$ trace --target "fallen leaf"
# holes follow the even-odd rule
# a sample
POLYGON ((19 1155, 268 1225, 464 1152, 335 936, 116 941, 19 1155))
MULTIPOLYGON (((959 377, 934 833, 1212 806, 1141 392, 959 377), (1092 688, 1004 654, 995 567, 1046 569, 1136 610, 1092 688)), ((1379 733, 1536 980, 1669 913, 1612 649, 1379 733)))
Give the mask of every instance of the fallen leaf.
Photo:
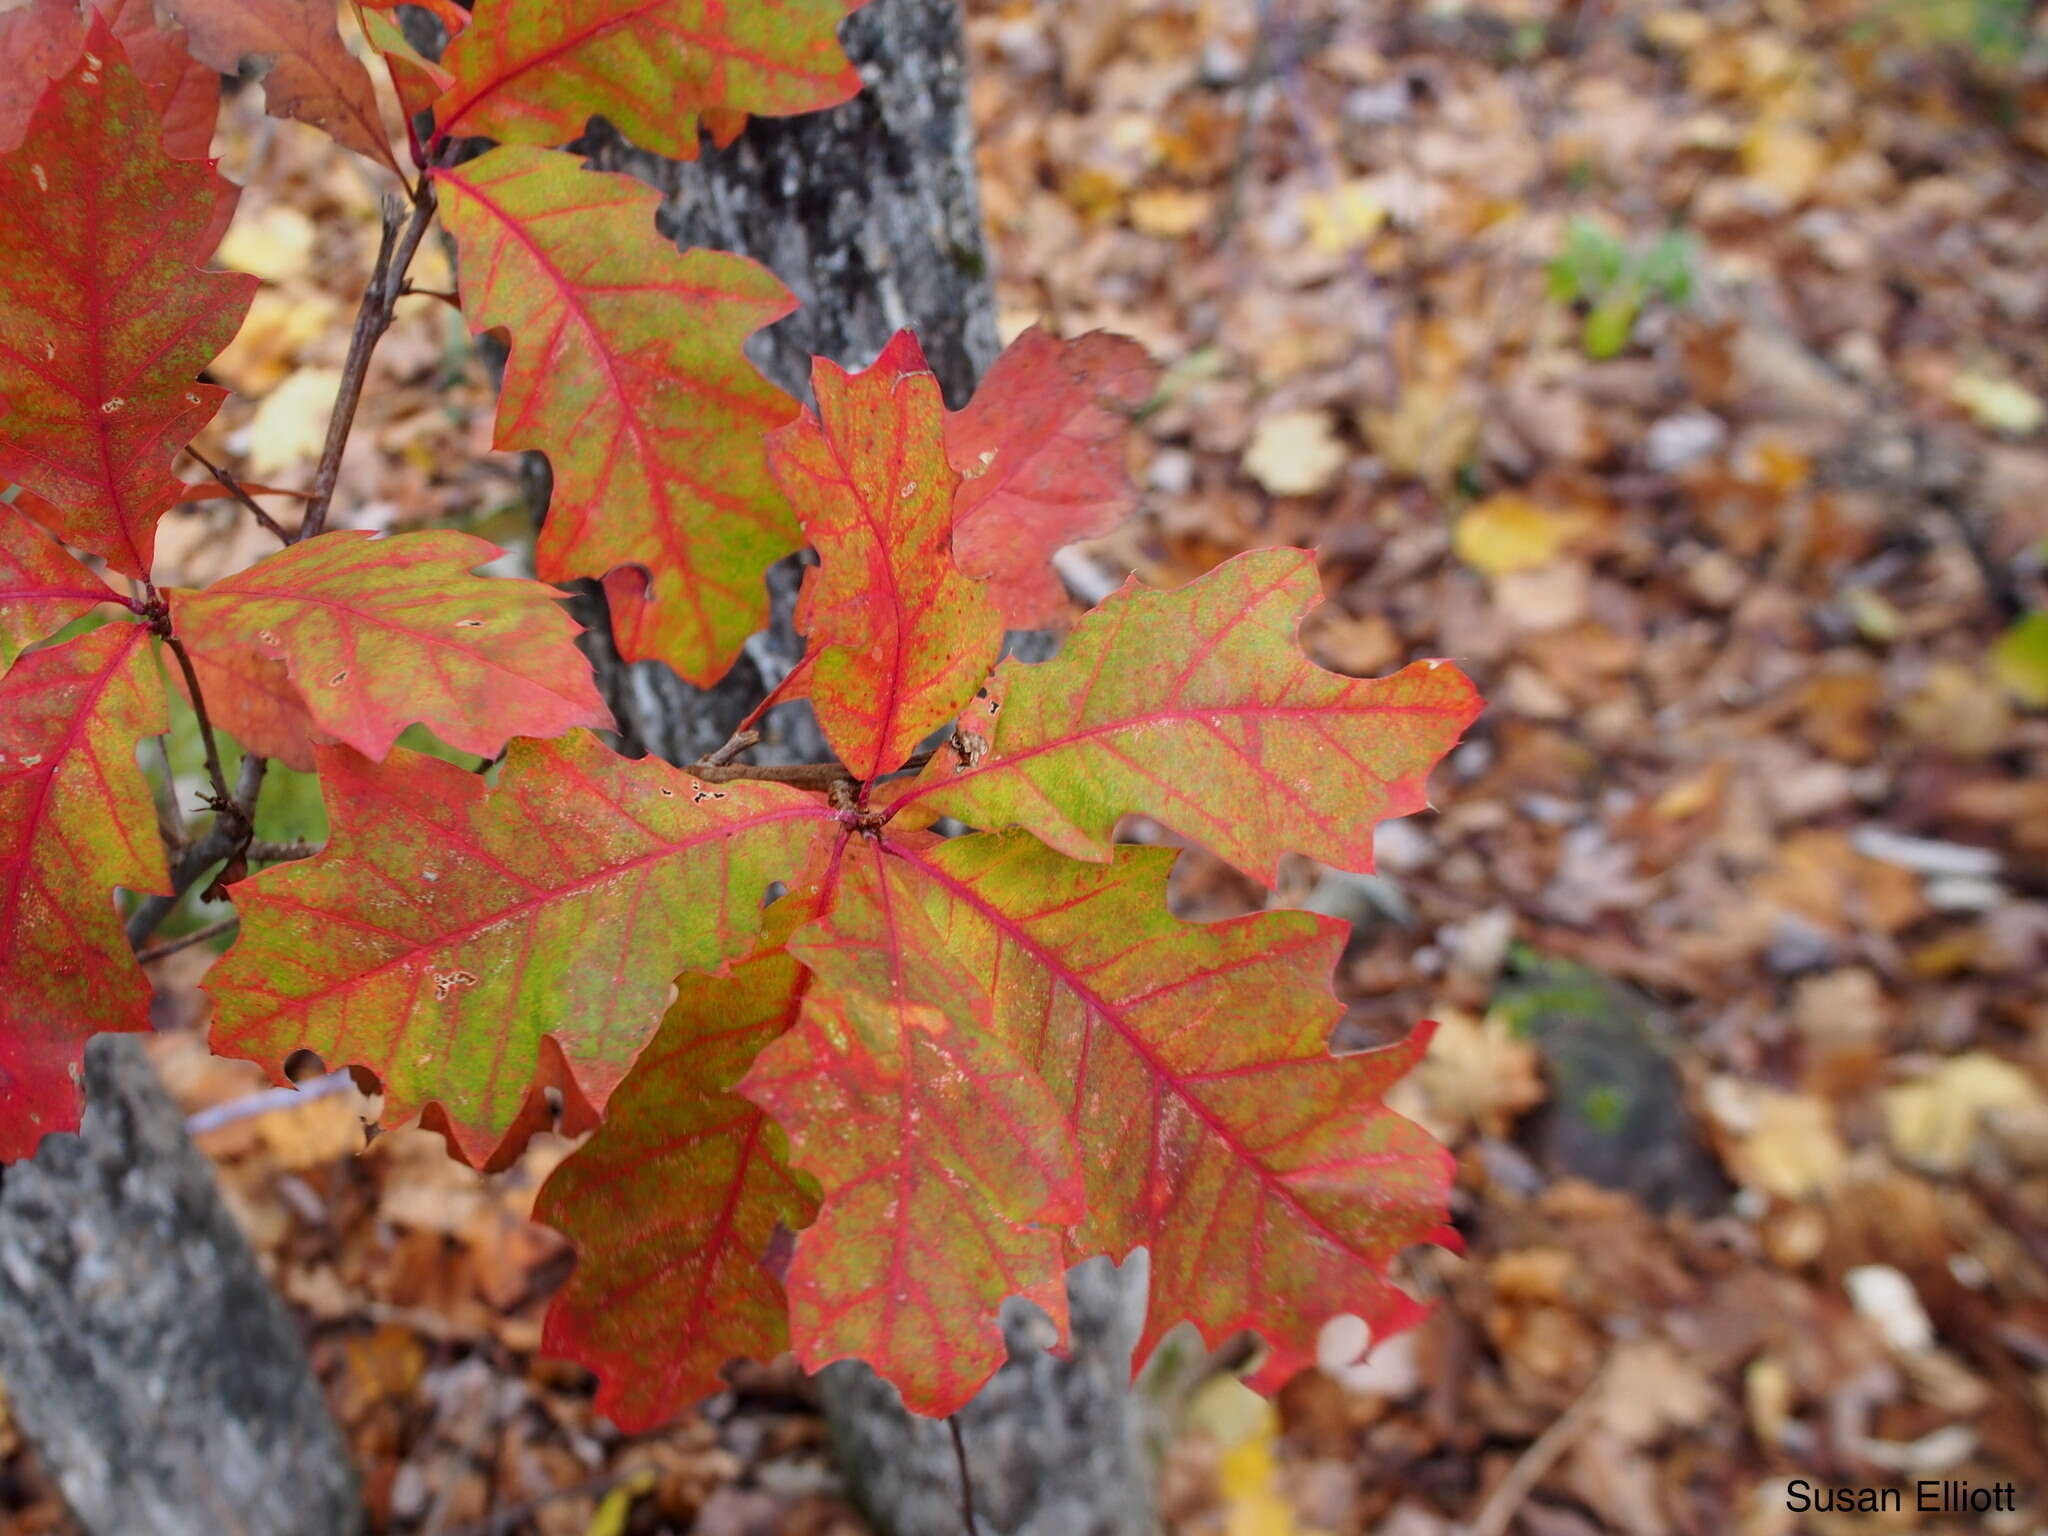
POLYGON ((1322 411, 1287 411, 1261 418, 1244 457, 1244 469, 1269 493, 1278 496, 1308 496, 1327 490, 1335 481, 1349 454, 1336 435, 1333 419, 1322 411))

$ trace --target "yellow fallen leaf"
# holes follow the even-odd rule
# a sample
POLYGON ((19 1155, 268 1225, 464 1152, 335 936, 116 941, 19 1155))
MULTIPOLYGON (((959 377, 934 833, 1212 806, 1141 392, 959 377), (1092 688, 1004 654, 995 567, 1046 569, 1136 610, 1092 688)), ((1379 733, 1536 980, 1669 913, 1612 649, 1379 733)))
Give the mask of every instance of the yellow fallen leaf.
POLYGON ((318 456, 342 379, 339 370, 327 368, 302 368, 288 377, 258 404, 249 424, 248 466, 254 475, 267 478, 318 456))
POLYGON ((1276 413, 1260 420, 1244 457, 1244 469, 1270 493, 1277 496, 1303 496, 1317 494, 1333 484, 1348 455, 1336 435, 1331 417, 1322 411, 1303 410, 1276 413))
POLYGON ((1552 560, 1560 550, 1565 530, 1562 520, 1548 509, 1519 494, 1510 492, 1490 496, 1460 515, 1453 532, 1454 550, 1461 561, 1487 575, 1501 575, 1542 566, 1552 560))
POLYGON ((1890 1147, 1902 1160, 1933 1173, 1956 1173, 1969 1161, 1982 1117, 1992 1110, 2034 1107, 2042 1103, 2042 1094, 2028 1074, 2005 1060, 1979 1051, 1949 1059, 1931 1077, 1887 1091, 1883 1098, 1890 1147))
POLYGON ((624 1536, 632 1505, 639 1496, 653 1489, 657 1480, 653 1469, 641 1469, 610 1489, 599 1504, 585 1532, 585 1536, 624 1536))
POLYGON ((1749 178, 1778 195, 1786 203, 1800 203, 1811 193, 1828 160, 1825 143, 1808 129, 1787 123, 1760 124, 1745 137, 1740 150, 1744 169, 1749 178))
POLYGON ((253 274, 273 284, 305 272, 317 234, 312 219, 288 204, 276 203, 238 213, 217 250, 222 266, 253 274))
POLYGON ((2039 429, 2048 415, 2048 409, 2039 397, 2015 382, 1979 372, 1965 370, 1950 382, 1950 396, 1984 428, 2015 436, 2028 435, 2039 429))
POLYGON ((1276 1486, 1278 1415, 1272 1404, 1234 1377, 1214 1377, 1196 1393, 1187 1410, 1187 1426, 1213 1440, 1219 1448, 1218 1489, 1222 1501, 1226 1536, 1319 1536, 1312 1528, 1303 1526, 1276 1486))
POLYGON ((1302 200, 1301 211, 1311 244, 1318 250, 1332 255, 1362 248, 1384 224, 1387 214, 1385 207, 1371 195, 1364 180, 1354 179, 1328 192, 1311 193, 1302 200))
POLYGON ((1209 219, 1212 203, 1208 193, 1166 188, 1135 193, 1129 200, 1129 223, 1140 233, 1166 238, 1178 238, 1192 233, 1209 219))
POLYGON ((1454 376, 1446 379, 1419 379, 1404 384, 1396 407, 1392 411, 1361 410, 1358 417, 1361 430, 1390 473, 1419 481, 1439 490, 1446 490, 1478 439, 1479 416, 1454 376))
POLYGON ((1828 1103, 1816 1097, 1761 1088, 1728 1075, 1710 1079, 1705 1094, 1706 1110, 1729 1140, 1724 1152, 1731 1174, 1742 1184, 1790 1201, 1823 1192, 1844 1174, 1848 1155, 1828 1103))

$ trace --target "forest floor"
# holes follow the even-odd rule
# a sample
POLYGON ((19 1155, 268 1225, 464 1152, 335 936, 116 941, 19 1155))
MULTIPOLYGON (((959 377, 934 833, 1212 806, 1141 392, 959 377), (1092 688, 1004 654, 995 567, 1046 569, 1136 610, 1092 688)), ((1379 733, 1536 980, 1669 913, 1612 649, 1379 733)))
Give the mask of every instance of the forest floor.
MULTIPOLYGON (((1457 1150, 1463 1256, 1417 1255, 1409 1279, 1440 1305, 1416 1333, 1296 1381, 1269 1411, 1223 1380, 1179 1403, 1162 1485, 1174 1532, 1226 1536, 1769 1536, 2042 1531, 2048 1515, 2048 621, 2048 305, 2048 70, 2048 38, 2004 0, 1726 0, 1707 6, 1517 0, 1411 8, 1313 0, 983 0, 971 6, 976 109, 1006 327, 1131 333, 1167 367, 1134 449, 1144 513, 1070 567, 1070 580, 1173 585, 1255 545, 1315 547, 1329 594, 1304 636, 1324 664, 1362 675, 1449 655, 1478 681, 1490 708, 1433 784, 1434 811, 1383 829, 1376 877, 1294 866, 1274 899, 1352 918, 1342 1046, 1441 1022, 1428 1059, 1396 1100, 1457 1150), (1908 1489, 1903 1516, 1794 1515, 1792 1480, 1908 1489), (1914 1516, 1920 1478, 2015 1485, 2014 1515, 1914 1516)), ((333 1098, 231 1123, 204 1140, 262 1260, 301 1315, 383 1531, 465 1536, 860 1532, 831 1474, 810 1389, 788 1364, 747 1368, 704 1412, 634 1438, 594 1417, 582 1373, 538 1358, 539 1315, 570 1256, 527 1218, 535 1186, 568 1144, 546 1136, 509 1173, 481 1180, 412 1132, 356 1156, 353 1112, 333 1098)), ((243 91, 222 131, 230 175, 263 165, 224 256, 266 279, 251 327, 217 372, 239 392, 205 442, 255 481, 305 477, 376 224, 373 186, 317 135, 260 119, 243 91)), ((341 492, 357 526, 452 520, 510 543, 525 536, 513 463, 489 452, 491 388, 453 315, 423 300, 386 341, 341 492)), ((173 1027, 158 1058, 188 1110, 229 1103, 264 1083, 173 1027)), ((0 1403, 0 1524, 25 1535, 67 1527, 0 1403)), ((202 505, 166 525, 167 557, 194 581, 263 552, 230 547, 231 508, 202 505)), ((1185 916, 1256 908, 1267 894, 1191 852, 1175 887, 1185 916)), ((161 962, 166 1024, 190 1024, 202 949, 161 962)))

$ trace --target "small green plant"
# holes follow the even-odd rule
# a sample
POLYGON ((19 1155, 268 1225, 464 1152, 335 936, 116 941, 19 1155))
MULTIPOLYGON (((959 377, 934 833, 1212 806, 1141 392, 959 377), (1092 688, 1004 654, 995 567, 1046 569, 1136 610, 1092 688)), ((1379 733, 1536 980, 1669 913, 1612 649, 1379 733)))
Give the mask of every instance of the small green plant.
POLYGON ((1586 307, 1581 344, 1589 357, 1603 360, 1617 355, 1627 346, 1645 304, 1655 298, 1675 308, 1687 304, 1695 286, 1697 247, 1693 239, 1681 231, 1669 230, 1652 242, 1633 246, 1593 221, 1579 216, 1569 223, 1564 248, 1548 267, 1549 292, 1561 301, 1586 307))

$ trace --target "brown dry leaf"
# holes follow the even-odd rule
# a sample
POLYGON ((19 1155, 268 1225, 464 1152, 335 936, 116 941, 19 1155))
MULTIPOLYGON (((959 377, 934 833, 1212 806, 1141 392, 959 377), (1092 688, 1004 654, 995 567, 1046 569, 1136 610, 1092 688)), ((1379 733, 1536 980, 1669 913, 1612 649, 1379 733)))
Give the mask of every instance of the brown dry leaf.
POLYGON ((1438 1026, 1423 1060, 1399 1089, 1403 1102, 1414 1101, 1410 1113, 1447 1144, 1454 1144, 1474 1130, 1485 1136, 1504 1136, 1518 1116, 1541 1104, 1548 1097, 1534 1044, 1517 1036, 1505 1016, 1491 1013, 1482 1022, 1457 1009, 1439 1008, 1434 1011, 1438 1026))

